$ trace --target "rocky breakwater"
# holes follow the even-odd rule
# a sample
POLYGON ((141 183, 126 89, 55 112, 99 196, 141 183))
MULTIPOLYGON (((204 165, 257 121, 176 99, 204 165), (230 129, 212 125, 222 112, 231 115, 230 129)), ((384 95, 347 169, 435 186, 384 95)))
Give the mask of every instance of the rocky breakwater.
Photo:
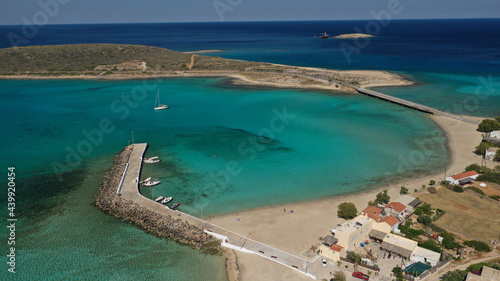
POLYGON ((95 198, 95 205, 100 209, 107 213, 132 224, 158 237, 162 238, 171 239, 179 243, 188 245, 199 250, 202 249, 214 253, 220 252, 220 242, 212 236, 206 233, 200 228, 180 219, 177 219, 169 215, 165 215, 159 214, 148 208, 139 205, 131 201, 124 199, 116 193, 119 184, 126 164, 132 151, 132 147, 127 147, 115 156, 112 168, 108 172, 105 177, 99 193, 95 198))

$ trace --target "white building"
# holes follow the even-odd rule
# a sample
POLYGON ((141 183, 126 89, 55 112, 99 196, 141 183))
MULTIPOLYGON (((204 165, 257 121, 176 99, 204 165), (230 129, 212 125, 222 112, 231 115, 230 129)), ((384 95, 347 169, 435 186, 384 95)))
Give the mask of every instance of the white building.
POLYGON ((411 259, 413 261, 419 262, 433 266, 434 266, 439 262, 441 254, 421 247, 416 247, 412 254, 411 259))
POLYGON ((469 179, 475 180, 478 176, 478 173, 474 171, 468 171, 463 173, 454 175, 446 178, 445 180, 450 182, 452 184, 460 184, 465 182, 469 179))

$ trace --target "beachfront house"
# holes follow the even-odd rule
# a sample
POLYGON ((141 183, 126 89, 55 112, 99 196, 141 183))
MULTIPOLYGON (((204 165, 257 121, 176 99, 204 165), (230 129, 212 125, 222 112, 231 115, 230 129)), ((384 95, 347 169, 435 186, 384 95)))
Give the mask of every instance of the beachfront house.
POLYGON ((493 131, 490 133, 485 134, 483 138, 483 141, 490 141, 495 143, 498 144, 500 143, 500 130, 496 130, 498 131, 493 131))
POLYGON ((401 203, 399 202, 391 202, 385 206, 385 210, 388 215, 392 215, 397 217, 402 218, 405 216, 407 207, 401 203))
POLYGON ((381 208, 373 206, 369 206, 360 212, 362 213, 360 214, 364 214, 375 221, 376 222, 380 221, 382 218, 382 217, 386 215, 386 214, 383 208, 381 208))
POLYGON ((399 199, 394 200, 394 202, 398 202, 401 203, 406 206, 408 211, 411 210, 412 213, 414 209, 415 208, 422 203, 422 201, 412 196, 408 195, 403 195, 398 198, 399 199))
POLYGON ((396 255, 408 260, 410 260, 412 256, 413 251, 418 247, 418 243, 415 241, 406 238, 391 234, 389 234, 384 238, 380 248, 385 251, 392 254, 392 255, 396 255))
POLYGON ((442 254, 420 247, 416 247, 412 254, 411 259, 412 261, 419 262, 430 265, 430 266, 434 266, 439 262, 441 255, 442 254))
POLYGON ((445 180, 455 185, 460 184, 464 184, 469 183, 476 179, 478 177, 478 173, 474 171, 468 171, 463 173, 462 173, 451 176, 446 178, 445 180))
POLYGON ((339 227, 332 230, 335 236, 338 240, 338 244, 344 247, 346 250, 351 251, 359 247, 363 243, 367 240, 368 234, 372 228, 374 221, 364 214, 360 214, 355 218, 343 224, 339 227))
POLYGON ((488 148, 485 152, 484 158, 487 160, 491 160, 491 161, 495 159, 496 158, 496 154, 499 148, 495 147, 490 147, 492 148, 488 148))
POLYGON ((397 218, 393 216, 386 216, 379 222, 384 223, 385 223, 390 226, 390 232, 399 233, 399 231, 398 227, 400 223, 400 220, 397 218))
POLYGON ((431 266, 435 266, 439 262, 441 254, 424 248, 419 247, 417 242, 397 235, 390 234, 385 236, 381 245, 380 248, 385 251, 403 258, 408 260, 407 264, 414 262, 420 262, 431 266))
POLYGON ((337 244, 332 245, 329 247, 323 244, 322 244, 319 249, 320 249, 320 255, 333 261, 339 261, 341 257, 344 258, 346 257, 346 252, 345 248, 337 244))

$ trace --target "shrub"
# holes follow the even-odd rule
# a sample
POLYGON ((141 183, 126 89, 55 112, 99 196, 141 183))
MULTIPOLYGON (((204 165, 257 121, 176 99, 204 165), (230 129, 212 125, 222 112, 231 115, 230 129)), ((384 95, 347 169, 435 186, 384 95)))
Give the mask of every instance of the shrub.
POLYGON ((418 222, 423 224, 426 225, 430 225, 428 224, 432 223, 432 218, 430 216, 426 215, 420 215, 417 220, 418 222))
POLYGON ((427 188, 428 192, 432 194, 433 194, 437 193, 437 189, 434 187, 431 187, 427 188))
POLYGON ((489 172, 492 170, 486 167, 481 166, 477 164, 471 164, 465 168, 465 171, 476 171, 478 173, 484 173, 489 172))
POLYGON ((402 186, 400 190, 400 194, 408 194, 409 192, 408 188, 407 188, 403 186, 402 186))
POLYGON ((483 252, 490 252, 491 250, 491 249, 488 244, 485 243, 485 242, 473 240, 469 240, 471 241, 465 241, 464 244, 465 245, 473 248, 478 251, 483 252))
POLYGON ((420 246, 429 250, 436 252, 441 253, 442 251, 438 244, 433 240, 430 239, 418 244, 420 246))
POLYGON ((384 191, 377 194, 376 197, 376 198, 373 203, 375 204, 373 205, 380 204, 385 204, 389 203, 390 199, 390 197, 387 190, 384 190, 384 191))
POLYGON ((487 149, 494 146, 494 144, 490 142, 482 142, 477 146, 476 147, 474 152, 479 155, 484 155, 487 149))
POLYGON ((496 263, 492 263, 483 262, 479 263, 470 265, 467 269, 467 271, 475 270, 476 271, 481 271, 483 267, 483 266, 487 265, 486 266, 493 268, 497 270, 500 270, 500 264, 496 263))
POLYGON ((345 219, 351 219, 357 216, 357 211, 356 207, 353 203, 349 202, 344 202, 340 204, 338 208, 338 216, 345 219))
POLYGON ((488 197, 492 199, 495 200, 500 201, 500 195, 492 195, 488 197))
POLYGON ((346 258, 353 262, 354 263, 360 263, 361 261, 361 256, 353 251, 351 251, 347 254, 346 258))
POLYGON ((463 271, 456 269, 458 270, 450 271, 446 272, 445 274, 441 276, 441 281, 464 281, 468 273, 467 271, 463 271))
POLYGON ((485 196, 485 193, 480 189, 476 187, 472 186, 467 188, 468 189, 469 189, 475 192, 484 196, 485 196))
POLYGON ((483 181, 490 182, 498 184, 500 184, 500 172, 490 172, 478 176, 477 179, 479 181, 483 181))
POLYGON ((439 233, 443 233, 446 232, 444 229, 434 224, 430 224, 427 226, 431 228, 431 230, 432 230, 439 233))
POLYGON ((332 279, 329 280, 331 281, 345 281, 346 279, 345 274, 341 271, 335 273, 332 279))
POLYGON ((436 221, 437 220, 446 213, 446 211, 439 209, 436 210, 436 214, 433 218, 433 221, 436 221))
POLYGON ((419 236, 420 235, 422 235, 426 232, 422 231, 424 230, 418 229, 419 230, 411 228, 410 225, 406 224, 404 225, 399 225, 398 229, 399 228, 401 232, 401 233, 405 234, 405 237, 409 239, 413 239, 419 236))
POLYGON ((463 187, 462 187, 458 185, 454 185, 453 187, 453 191, 459 193, 465 192, 464 191, 463 187))
POLYGON ((434 180, 430 180, 429 186, 430 184, 432 186, 436 184, 436 181, 434 180))
POLYGON ((425 204, 419 206, 415 208, 414 213, 417 215, 425 214, 430 215, 432 211, 431 206, 431 205, 427 203, 423 203, 425 204))
POLYGON ((457 241, 456 243, 454 235, 445 232, 440 235, 443 237, 442 244, 446 249, 455 249, 461 247, 461 246, 457 241))

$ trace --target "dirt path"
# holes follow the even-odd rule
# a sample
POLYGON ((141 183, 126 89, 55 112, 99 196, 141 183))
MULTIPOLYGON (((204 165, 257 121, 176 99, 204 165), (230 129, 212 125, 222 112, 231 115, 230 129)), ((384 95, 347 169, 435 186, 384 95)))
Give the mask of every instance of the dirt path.
POLYGON ((500 258, 500 253, 495 255, 479 259, 471 260, 470 262, 453 267, 448 266, 440 270, 434 274, 430 276, 427 280, 432 281, 439 281, 442 275, 447 272, 450 271, 459 269, 460 270, 464 270, 469 266, 473 264, 474 264, 497 258, 500 258))
POLYGON ((193 70, 192 69, 194 65, 194 59, 196 55, 192 55, 190 64, 188 65, 187 66, 189 70, 193 70))

